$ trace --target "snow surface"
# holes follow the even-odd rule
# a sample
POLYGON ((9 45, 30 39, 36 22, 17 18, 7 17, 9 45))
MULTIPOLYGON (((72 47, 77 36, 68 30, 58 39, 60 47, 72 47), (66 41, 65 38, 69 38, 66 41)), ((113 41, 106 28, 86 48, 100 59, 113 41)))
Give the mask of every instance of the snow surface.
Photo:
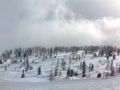
MULTIPOLYGON (((24 67, 20 68, 20 63, 15 64, 11 64, 11 59, 9 60, 7 60, 7 62, 1 65, 0 66, 0 90, 120 90, 120 74, 116 72, 114 77, 103 78, 97 79, 96 77, 99 72, 101 72, 103 76, 104 71, 105 72, 109 72, 109 70, 106 70, 107 63, 108 63, 105 57, 98 57, 94 58, 92 54, 84 55, 81 54, 84 52, 80 51, 77 54, 81 55, 81 59, 79 60, 72 60, 72 65, 71 63, 70 68, 74 69, 74 71, 79 72, 79 76, 70 78, 70 80, 65 79, 68 67, 69 67, 69 60, 72 55, 71 53, 59 53, 57 57, 58 58, 49 58, 44 61, 43 61, 41 57, 30 56, 29 59, 30 65, 34 68, 26 73, 25 74, 26 77, 25 78, 21 78, 21 74, 24 67), (54 81, 50 82, 49 79, 50 70, 54 70, 55 67, 57 63, 57 60, 59 60, 59 64, 62 62, 62 60, 63 58, 66 62, 66 70, 64 71, 62 71, 62 75, 60 76, 55 77, 54 81), (90 63, 94 64, 94 71, 90 72, 87 71, 87 75, 89 75, 85 78, 81 78, 80 62, 84 61, 85 59, 87 66, 88 67, 90 63), (37 75, 37 70, 40 65, 41 67, 42 73, 41 75, 37 75), (5 71, 5 67, 6 65, 8 66, 7 71, 5 71), (33 62, 34 60, 34 64, 33 62)), ((117 69, 117 64, 120 64, 120 56, 116 56, 116 58, 113 63, 115 68, 116 71, 117 69)), ((112 57, 109 59, 112 60, 112 57)), ((60 65, 59 65, 59 69, 60 69, 60 65)))
MULTIPOLYGON (((49 82, 50 69, 51 70, 55 71, 54 70, 57 63, 57 60, 59 60, 59 69, 60 71, 60 66, 63 58, 66 62, 66 70, 64 71, 62 71, 62 75, 60 76, 55 77, 55 80, 60 80, 65 79, 68 67, 69 67, 69 58, 73 56, 72 55, 71 53, 60 53, 62 54, 58 54, 57 58, 49 58, 44 61, 40 58, 34 56, 30 56, 29 59, 30 64, 33 68, 34 69, 30 70, 26 73, 25 74, 26 77, 24 78, 25 79, 21 78, 22 69, 23 71, 24 67, 20 68, 21 63, 13 64, 11 64, 11 60, 7 60, 7 62, 1 65, 0 66, 0 75, 1 73, 4 77, 2 78, 5 80, 17 81, 22 82, 49 82), (37 75, 37 70, 40 65, 42 69, 42 73, 41 75, 37 75), (4 70, 6 65, 8 66, 7 71, 4 70), (34 62, 34 63, 31 62, 35 61, 34 62)), ((103 75, 104 72, 111 72, 108 70, 106 70, 107 63, 108 63, 105 57, 98 57, 94 58, 92 54, 90 54, 82 56, 82 51, 78 51, 80 52, 76 53, 81 55, 81 59, 79 60, 72 60, 72 64, 71 62, 70 68, 74 69, 74 71, 78 72, 80 75, 82 72, 80 69, 80 62, 81 62, 85 60, 88 68, 90 63, 94 64, 94 71, 90 72, 87 69, 87 75, 86 79, 92 78, 96 78, 97 75, 100 71, 103 75)), ((120 64, 120 56, 117 56, 115 61, 114 59, 114 65, 116 68, 117 63, 120 64)), ((80 76, 82 75, 77 76, 79 77, 74 77, 71 79, 84 79, 80 76)), ((112 57, 109 59, 112 60, 112 57)))
POLYGON ((42 83, 44 82, 40 83, 42 82, 37 83, 33 83, 29 82, 31 83, 21 82, 17 82, 1 81, 0 79, 0 90, 120 90, 120 77, 112 77, 114 78, 104 79, 94 79, 90 80, 92 79, 82 80, 64 80, 58 81, 46 82, 42 83))

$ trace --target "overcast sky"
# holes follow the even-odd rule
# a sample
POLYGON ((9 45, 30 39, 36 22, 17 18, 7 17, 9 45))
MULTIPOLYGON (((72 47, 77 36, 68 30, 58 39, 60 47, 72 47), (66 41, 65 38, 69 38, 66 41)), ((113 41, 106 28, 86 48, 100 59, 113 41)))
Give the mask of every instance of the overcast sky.
POLYGON ((2 50, 14 48, 18 47, 45 46, 49 47, 52 46, 60 46, 64 45, 68 46, 73 45, 102 45, 107 44, 120 45, 120 1, 118 0, 0 0, 0 48, 1 52, 2 50))

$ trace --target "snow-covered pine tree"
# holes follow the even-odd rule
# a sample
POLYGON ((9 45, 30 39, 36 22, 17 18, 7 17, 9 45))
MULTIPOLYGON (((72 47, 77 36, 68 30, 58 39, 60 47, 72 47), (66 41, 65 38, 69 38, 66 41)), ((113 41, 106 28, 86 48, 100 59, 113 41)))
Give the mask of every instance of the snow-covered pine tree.
POLYGON ((1 65, 3 63, 1 59, 0 62, 1 65))
POLYGON ((58 66, 55 67, 54 76, 56 76, 58 75, 58 66))
POLYGON ((30 67, 28 57, 26 60, 25 67, 25 71, 28 71, 29 69, 29 65, 30 67))
POLYGON ((97 78, 101 78, 102 77, 101 73, 98 73, 97 76, 97 78))
POLYGON ((57 61, 57 67, 59 67, 59 58, 57 61))
POLYGON ((119 55, 120 51, 119 47, 117 50, 117 54, 119 55))
POLYGON ((109 75, 114 76, 114 71, 113 60, 111 60, 111 68, 110 66, 111 74, 109 75))
POLYGON ((59 76, 63 75, 62 74, 62 72, 60 68, 59 76))
POLYGON ((51 69, 49 79, 51 81, 53 81, 54 77, 53 75, 53 71, 51 69))
POLYGON ((109 60, 109 55, 108 56, 107 54, 106 59, 109 60))
POLYGON ((85 77, 86 75, 86 63, 87 62, 83 61, 83 66, 82 77, 85 77))
POLYGON ((66 79, 69 79, 71 70, 69 67, 67 71, 66 79))
POLYGON ((113 56, 113 60, 117 59, 116 58, 115 53, 113 56))
POLYGON ((62 64, 61 62, 62 70, 65 70, 66 66, 66 61, 65 63, 64 59, 62 59, 62 64))
POLYGON ((72 62, 71 57, 69 57, 69 66, 70 66, 72 62))
POLYGON ((94 66, 91 62, 89 65, 89 72, 93 71, 94 67, 94 66))
POLYGON ((22 73, 21 78, 25 78, 25 73, 23 69, 22 73))
POLYGON ((39 66, 38 71, 38 75, 41 75, 41 66, 39 66))
POLYGON ((85 55, 87 55, 88 51, 86 49, 85 51, 85 55))
POLYGON ((42 59, 44 62, 45 58, 45 55, 43 53, 43 57, 42 59))
POLYGON ((80 70, 84 69, 83 68, 83 64, 84 63, 80 62, 80 70))
POLYGON ((53 53, 52 47, 50 50, 50 59, 52 57, 53 53))

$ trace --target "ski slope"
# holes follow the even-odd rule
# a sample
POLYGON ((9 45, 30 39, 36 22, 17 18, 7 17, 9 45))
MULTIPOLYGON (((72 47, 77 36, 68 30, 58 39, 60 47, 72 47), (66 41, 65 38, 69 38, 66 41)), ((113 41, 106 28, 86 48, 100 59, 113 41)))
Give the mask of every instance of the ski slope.
MULTIPOLYGON (((53 70, 55 69, 58 59, 59 61, 59 68, 58 68, 60 72, 62 59, 64 59, 66 63, 65 70, 61 70, 61 76, 58 75, 58 76, 53 79, 56 81, 61 80, 65 80, 66 76, 67 70, 69 67, 75 71, 79 73, 78 77, 74 77, 70 78, 75 80, 78 79, 82 80, 80 79, 95 79, 97 75, 99 72, 103 75, 104 72, 110 72, 110 69, 106 70, 106 65, 107 67, 108 62, 106 58, 107 57, 93 57, 93 55, 91 54, 84 55, 82 56, 82 51, 79 51, 77 54, 81 55, 81 56, 80 60, 71 60, 71 63, 70 65, 69 62, 70 59, 68 58, 72 57, 72 54, 70 53, 59 53, 57 56, 57 58, 49 58, 43 61, 42 58, 37 57, 33 56, 31 56, 29 57, 29 61, 30 65, 34 68, 33 69, 26 72, 25 74, 25 78, 21 78, 22 71, 24 68, 25 67, 20 68, 21 64, 20 62, 19 62, 15 64, 11 64, 11 59, 7 60, 7 62, 1 65, 0 66, 0 76, 3 76, 2 79, 11 81, 24 82, 49 82, 50 69, 51 70, 55 71, 53 70), (85 59, 87 67, 86 75, 87 73, 87 77, 86 78, 82 78, 81 75, 82 71, 80 69, 80 62, 84 61, 85 59), (92 63, 94 66, 94 70, 91 72, 88 71, 88 68, 90 63, 92 63), (37 70, 40 65, 42 69, 42 73, 41 75, 37 75, 37 70), (7 71, 5 71, 5 67, 6 65, 8 66, 7 69, 7 71), (33 62, 34 60, 34 64, 33 62)), ((119 65, 116 64, 120 64, 120 56, 116 55, 116 59, 114 60, 113 64, 115 68, 115 70, 117 70, 117 66, 119 65)), ((119 74, 120 73, 116 73, 117 77, 119 74)), ((112 60, 112 57, 109 59, 112 60)))
MULTIPOLYGON (((108 63, 106 57, 93 57, 93 55, 92 54, 82 55, 82 50, 81 52, 80 50, 77 54, 81 55, 81 56, 80 60, 72 60, 70 65, 69 63, 69 60, 72 55, 71 53, 59 53, 56 58, 47 58, 47 59, 43 61, 41 57, 35 57, 34 55, 29 57, 29 62, 33 69, 25 73, 25 78, 21 78, 21 73, 24 68, 25 67, 20 68, 21 63, 19 62, 15 64, 11 64, 11 59, 7 60, 7 62, 3 64, 0 65, 0 90, 120 90, 120 73, 117 73, 115 72, 115 76, 111 77, 104 78, 103 75, 104 72, 109 72, 109 70, 106 70, 106 67, 108 63), (62 59, 64 59, 66 63, 66 69, 61 71, 61 76, 56 76, 53 81, 49 81, 49 78, 50 70, 54 70, 54 69, 59 59, 59 71, 60 69, 60 65, 62 61, 62 59), (87 65, 87 70, 90 63, 94 64, 94 70, 91 72, 86 71, 87 77, 83 78, 81 77, 80 62, 84 61, 84 59, 87 65), (67 78, 66 80, 66 75, 68 67, 69 67, 75 71, 76 71, 80 74, 76 77, 73 77, 68 80, 67 78), (37 75, 37 70, 40 65, 42 68, 42 73, 41 75, 37 75), (99 72, 102 74, 102 78, 99 79, 97 78, 96 77, 99 72), (6 71, 4 70, 6 65, 8 66, 6 71), (34 64, 33 62, 34 60, 34 64)), ((113 63, 116 72, 117 69, 117 65, 120 64, 120 56, 118 55, 116 55, 116 58, 113 63)), ((112 57, 109 59, 112 60, 112 57)))
POLYGON ((0 90, 120 90, 120 77, 112 77, 114 78, 104 79, 98 79, 82 80, 64 80, 58 81, 46 82, 42 83, 44 82, 40 83, 42 82, 36 83, 31 83, 21 82, 17 82, 1 81, 0 79, 0 90))

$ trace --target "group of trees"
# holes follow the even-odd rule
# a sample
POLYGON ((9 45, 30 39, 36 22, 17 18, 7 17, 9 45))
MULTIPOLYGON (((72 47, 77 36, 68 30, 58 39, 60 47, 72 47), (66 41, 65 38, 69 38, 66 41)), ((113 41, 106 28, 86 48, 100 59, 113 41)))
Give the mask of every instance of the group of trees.
POLYGON ((74 53, 80 50, 85 51, 85 54, 89 53, 93 53, 97 51, 99 51, 99 52, 98 56, 102 56, 106 54, 106 56, 111 56, 113 52, 117 51, 118 56, 120 52, 120 49, 112 46, 102 46, 104 47, 98 46, 84 46, 76 47, 78 46, 74 46, 72 47, 57 47, 49 48, 41 47, 25 48, 20 48, 12 50, 7 50, 0 55, 0 62, 3 61, 5 61, 10 58, 13 57, 13 53, 14 55, 14 57, 17 58, 25 58, 32 55, 39 56, 41 56, 45 58, 45 56, 47 56, 51 57, 57 55, 58 52, 70 52, 74 53))
MULTIPOLYGON (((93 57, 106 57, 107 60, 109 60, 110 64, 109 62, 109 67, 107 66, 109 68, 110 72, 109 74, 108 71, 105 75, 106 77, 109 76, 114 76, 115 71, 115 67, 114 67, 113 63, 116 58, 116 54, 115 54, 116 52, 118 56, 120 52, 120 49, 112 46, 105 46, 103 47, 87 47, 84 49, 83 47, 82 50, 83 50, 85 55, 87 55, 89 53, 93 54, 93 57), (111 60, 108 58, 112 57, 112 60, 111 60), (98 54, 95 52, 100 52, 98 54)), ((80 63, 80 68, 82 72, 82 77, 86 77, 87 66, 85 61, 84 61, 80 63)), ((70 77, 75 74, 73 74, 74 70, 72 70, 68 69, 67 73, 67 77, 70 77)), ((89 66, 89 72, 93 71, 94 70, 94 66, 95 65, 91 64, 89 66)), ((100 71, 97 75, 98 78, 102 77, 103 73, 100 73, 100 71)), ((120 71, 120 63, 117 69, 118 71, 119 73, 120 71)))
MULTIPOLYGON (((75 46, 71 47, 53 47, 49 48, 41 47, 25 48, 19 48, 12 50, 7 50, 0 55, 0 64, 6 63, 5 62, 9 59, 11 59, 12 64, 20 62, 21 63, 21 67, 25 67, 24 71, 23 69, 22 71, 21 78, 25 78, 25 74, 27 71, 32 69, 32 66, 30 65, 28 57, 33 55, 34 56, 42 58, 43 62, 44 61, 49 58, 56 58, 59 51, 60 52, 68 53, 68 52, 72 53, 72 57, 69 60, 69 64, 73 63, 72 62, 72 60, 78 60, 80 61, 81 56, 76 54, 79 50, 80 50, 84 51, 83 55, 87 55, 88 53, 93 54, 93 57, 101 57, 105 56, 108 61, 109 59, 109 57, 113 57, 113 60, 109 62, 112 62, 110 63, 109 63, 109 67, 111 71, 111 76, 114 75, 114 71, 115 71, 113 64, 113 63, 116 58, 116 57, 115 53, 116 51, 118 56, 120 53, 120 49, 116 47, 110 46, 83 46, 77 47, 79 46, 75 46), (95 52, 99 52, 98 54, 95 52), (19 60, 21 61, 18 61, 19 60)), ((58 59, 57 64, 53 71, 52 69, 50 72, 50 80, 52 80, 54 76, 56 76, 61 75, 61 71, 63 71, 67 69, 66 64, 66 60, 62 59, 61 64, 59 64, 59 61, 58 59), (59 70, 59 65, 60 65, 61 68, 59 70)), ((86 62, 84 61, 82 62, 80 62, 80 69, 82 72, 82 77, 86 77, 86 62)), ((75 70, 69 68, 67 71, 67 77, 77 76, 78 74, 78 73, 74 71, 75 70)), ((91 63, 89 66, 89 72, 93 71, 94 69, 94 65, 91 63)), ((41 75, 41 66, 39 66, 37 72, 38 75, 41 75)), ((101 75, 99 72, 98 77, 102 76, 101 75)), ((5 66, 5 70, 7 70, 7 66, 5 66)), ((119 73, 120 71, 120 66, 118 69, 119 73)))
MULTIPOLYGON (((42 74, 41 70, 41 66, 39 66, 37 70, 37 75, 41 75, 42 74)), ((25 71, 27 71, 23 69, 22 71, 21 78, 25 78, 25 71)))
POLYGON ((66 69, 66 61, 63 59, 62 59, 60 64, 59 60, 60 59, 58 59, 56 64, 54 68, 53 66, 53 68, 50 72, 49 79, 50 81, 55 80, 53 79, 57 76, 61 76, 63 70, 64 72, 66 69))
MULTIPOLYGON (((34 55, 38 55, 42 56, 43 54, 43 59, 45 59, 45 55, 48 56, 50 57, 48 58, 54 57, 52 56, 57 55, 58 52, 72 52, 73 56, 74 57, 76 55, 76 59, 75 57, 76 61, 78 58, 80 61, 80 56, 79 56, 75 54, 78 52, 76 51, 83 50, 85 55, 89 53, 93 54, 94 57, 99 57, 99 56, 101 57, 106 56, 106 57, 108 61, 110 56, 111 57, 112 55, 113 59, 110 64, 109 66, 111 73, 108 75, 113 76, 115 71, 113 64, 113 62, 116 58, 116 55, 114 54, 116 51, 119 56, 120 50, 119 48, 117 48, 110 46, 99 47, 95 46, 90 46, 92 47, 85 47, 87 48, 83 47, 85 48, 81 47, 72 47, 70 48, 66 47, 68 48, 64 47, 57 47, 48 49, 44 48, 41 48, 37 49, 41 51, 37 51, 36 47, 32 50, 31 48, 31 52, 34 52, 34 55), (99 52, 97 55, 96 52, 99 51, 99 52)), ((61 71, 64 70, 62 71, 66 70, 66 62, 63 58, 61 64, 61 68, 59 71, 59 60, 57 60, 57 64, 55 68, 53 69, 55 70, 51 70, 50 73, 49 80, 53 81, 51 80, 55 79, 53 78, 59 75, 61 75, 61 71)), ((82 72, 82 77, 86 77, 87 66, 85 61, 84 61, 80 63, 80 68, 82 72)), ((78 72, 76 72, 72 69, 68 68, 66 78, 68 78, 74 76, 78 76, 78 72)), ((90 72, 94 70, 94 66, 91 62, 90 65, 88 67, 89 70, 88 71, 90 72)), ((41 67, 39 67, 38 70, 38 75, 42 74, 41 73, 41 67)), ((98 78, 102 77, 102 73, 98 73, 97 76, 98 78)), ((75 58, 70 58, 69 63, 70 65, 72 61, 75 58)), ((27 60, 26 63, 27 64, 26 69, 28 69, 29 65, 27 60)), ((22 76, 24 76, 26 75, 23 75, 24 74, 24 70, 22 74, 22 76)), ((118 70, 120 73, 120 66, 118 70)))

